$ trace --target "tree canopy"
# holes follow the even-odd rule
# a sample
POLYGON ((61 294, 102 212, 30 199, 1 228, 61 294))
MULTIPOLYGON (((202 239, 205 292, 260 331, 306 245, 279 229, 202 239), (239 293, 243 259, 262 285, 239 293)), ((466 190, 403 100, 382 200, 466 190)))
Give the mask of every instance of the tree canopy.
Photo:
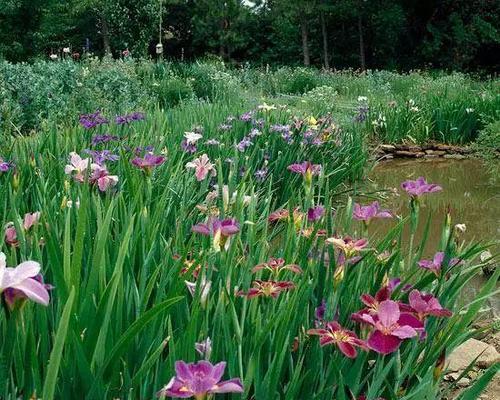
POLYGON ((0 0, 0 57, 13 61, 26 61, 59 53, 66 47, 77 53, 91 52, 98 55, 108 54, 119 58, 127 49, 136 57, 155 57, 155 44, 162 40, 165 58, 188 59, 214 54, 234 63, 308 65, 323 66, 329 68, 384 68, 405 70, 426 67, 465 70, 496 70, 500 60, 500 2, 495 0, 359 0, 66 0, 0 0))

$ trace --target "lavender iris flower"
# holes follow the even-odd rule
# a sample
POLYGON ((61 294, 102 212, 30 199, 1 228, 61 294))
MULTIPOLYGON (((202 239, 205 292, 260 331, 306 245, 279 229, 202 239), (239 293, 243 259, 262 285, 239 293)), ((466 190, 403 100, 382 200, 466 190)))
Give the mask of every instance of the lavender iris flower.
POLYGON ((238 151, 243 152, 249 147, 253 145, 252 141, 251 141, 250 137, 246 136, 236 145, 238 151))
POLYGON ((363 206, 357 203, 354 205, 353 214, 353 218, 360 221, 364 221, 367 225, 373 218, 392 218, 393 216, 389 210, 384 210, 380 209, 379 203, 376 201, 369 205, 363 206))
POLYGON ((114 162, 118 160, 119 156, 115 154, 108 150, 102 150, 102 151, 86 149, 84 152, 90 155, 91 155, 92 159, 98 164, 102 166, 107 161, 114 162))
POLYGON ((258 182, 262 182, 266 179, 268 172, 268 168, 263 168, 258 170, 253 174, 258 182))
POLYGON ((411 197, 417 198, 424 194, 438 192, 442 190, 442 187, 436 184, 431 184, 426 182, 426 181, 423 177, 419 177, 418 179, 413 181, 409 179, 401 184, 401 188, 407 192, 411 197))
POLYGON ((315 175, 319 175, 322 169, 321 165, 317 164, 313 164, 309 161, 305 161, 301 163, 295 163, 288 166, 288 170, 295 173, 300 174, 304 176, 309 175, 313 176, 315 175))

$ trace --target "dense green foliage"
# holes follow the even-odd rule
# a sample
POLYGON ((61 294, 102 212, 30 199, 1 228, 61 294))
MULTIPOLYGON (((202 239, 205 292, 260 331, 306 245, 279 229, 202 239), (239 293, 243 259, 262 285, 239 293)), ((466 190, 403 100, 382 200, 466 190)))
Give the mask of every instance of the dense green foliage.
MULTIPOLYGON (((320 116, 330 112, 340 128, 362 137, 385 142, 425 142, 431 140, 450 143, 466 143, 475 139, 478 133, 485 125, 499 119, 500 93, 498 80, 478 81, 464 74, 434 75, 423 73, 398 74, 384 71, 358 74, 351 71, 335 72, 324 72, 309 68, 294 68, 286 67, 270 70, 250 68, 229 68, 220 62, 174 63, 158 63, 126 61, 101 61, 94 59, 76 63, 70 60, 55 62, 39 61, 32 64, 12 64, 0 61, 0 131, 2 136, 26 134, 48 126, 72 126, 77 115, 99 109, 114 115, 140 109, 168 109, 181 103, 195 105, 205 101, 222 101, 254 107, 258 101, 267 101, 285 106, 295 114, 320 116)), ((218 118, 223 122, 224 114, 218 118)))
POLYGON ((431 68, 495 70, 499 65, 500 43, 499 23, 500 3, 494 0, 403 1, 399 0, 252 0, 72 0, 62 2, 58 0, 0 0, 0 56, 12 61, 24 61, 36 58, 46 58, 51 54, 61 55, 61 50, 66 47, 81 54, 87 50, 99 55, 111 53, 118 58, 127 47, 134 57, 156 56, 154 47, 159 40, 160 16, 162 23, 162 40, 167 58, 193 58, 215 53, 227 60, 257 64, 301 64, 340 68, 370 68, 399 69, 431 68))

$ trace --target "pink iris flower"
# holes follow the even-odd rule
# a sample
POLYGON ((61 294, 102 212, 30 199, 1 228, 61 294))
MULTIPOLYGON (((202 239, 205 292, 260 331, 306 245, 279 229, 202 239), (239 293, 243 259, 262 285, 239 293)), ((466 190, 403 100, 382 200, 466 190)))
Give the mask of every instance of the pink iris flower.
POLYGON ((41 213, 39 212, 35 212, 33 213, 27 213, 24 215, 23 226, 24 230, 29 230, 32 226, 36 225, 39 221, 41 213))
POLYGON ((85 179, 85 173, 88 167, 92 167, 97 164, 92 164, 91 158, 86 158, 82 159, 76 152, 70 152, 70 164, 65 165, 65 174, 72 175, 75 180, 82 183, 85 179))
POLYGON ((354 205, 353 214, 353 218, 357 220, 363 221, 367 224, 374 218, 392 218, 393 216, 389 210, 384 210, 380 209, 379 203, 376 201, 369 205, 363 206, 357 203, 354 205))
POLYGON ((197 181, 201 181, 205 179, 209 174, 212 176, 216 176, 217 174, 214 164, 211 163, 207 155, 205 154, 197 158, 190 162, 186 163, 186 168, 191 169, 195 169, 195 174, 197 181))
POLYGON ((439 252, 434 255, 434 256, 432 260, 421 260, 417 263, 420 267, 428 270, 432 272, 437 276, 439 276, 444 258, 444 252, 439 252))
POLYGON ((449 310, 444 308, 440 305, 439 300, 430 294, 423 293, 417 290, 412 290, 409 295, 409 305, 411 308, 413 313, 422 321, 428 316, 445 317, 450 317, 453 313, 449 310))
POLYGON ((32 261, 27 261, 23 262, 14 268, 8 268, 6 265, 6 258, 5 254, 0 252, 0 293, 4 293, 13 290, 19 291, 28 298, 36 302, 46 306, 49 302, 49 294, 46 286, 35 278, 39 276, 41 268, 39 263, 32 261))
POLYGON ((373 315, 365 314, 360 317, 375 328, 370 335, 367 342, 369 348, 381 354, 389 354, 397 350, 403 340, 416 337, 423 331, 424 327, 423 323, 411 314, 406 312, 401 313, 397 302, 389 300, 385 300, 380 303, 377 314, 373 315))
POLYGON ((313 329, 308 330, 306 334, 320 336, 320 345, 323 346, 331 344, 335 344, 343 354, 349 358, 355 358, 357 354, 356 346, 363 349, 367 349, 365 342, 358 338, 356 334, 349 330, 342 328, 340 324, 334 320, 330 322, 327 322, 325 328, 313 329))
POLYGON ((426 182, 426 180, 422 177, 420 177, 416 180, 407 180, 401 184, 401 188, 407 192, 411 197, 417 198, 424 194, 429 193, 433 193, 441 191, 442 187, 436 184, 431 184, 426 182))
POLYGON ((92 173, 88 181, 93 184, 97 184, 100 191, 105 192, 111 187, 115 186, 118 182, 118 176, 114 175, 109 175, 109 171, 107 170, 105 166, 100 166, 96 164, 92 169, 92 173))
POLYGON ((346 258, 350 258, 363 250, 365 250, 368 244, 367 239, 353 239, 349 236, 342 238, 338 238, 332 237, 326 239, 326 243, 331 244, 335 247, 343 251, 346 257, 346 258))
POLYGON ((196 363, 186 363, 183 361, 176 361, 175 366, 176 376, 173 377, 168 384, 157 393, 157 397, 189 398, 193 397, 197 400, 205 400, 210 395, 220 393, 243 393, 243 386, 239 378, 232 379, 225 381, 221 381, 226 366, 226 362, 221 362, 213 366, 209 361, 200 361, 196 363))

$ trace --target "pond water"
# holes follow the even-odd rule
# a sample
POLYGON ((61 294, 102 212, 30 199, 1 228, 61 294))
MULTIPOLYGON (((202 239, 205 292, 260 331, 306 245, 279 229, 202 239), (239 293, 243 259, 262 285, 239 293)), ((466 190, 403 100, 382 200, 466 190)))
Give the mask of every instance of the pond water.
MULTIPOLYGON (((381 162, 369 173, 366 191, 388 189, 381 204, 399 215, 408 215, 408 198, 399 188, 402 181, 423 176, 429 183, 437 183, 443 187, 443 191, 425 196, 421 209, 422 218, 431 213, 433 223, 430 230, 430 236, 424 251, 426 256, 432 256, 436 251, 440 240, 442 223, 445 218, 447 208, 451 211, 453 224, 466 224, 466 230, 461 237, 467 243, 474 241, 496 241, 490 248, 492 254, 500 253, 500 162, 486 163, 477 159, 454 160, 444 159, 408 160, 400 159, 381 162)), ((479 276, 465 288, 464 299, 471 301, 476 295, 487 277, 479 276)), ((394 221, 382 220, 374 224, 370 235, 380 235, 387 231, 394 225, 394 221)), ((496 295, 487 302, 490 309, 488 314, 497 316, 500 312, 500 295, 496 295)))

